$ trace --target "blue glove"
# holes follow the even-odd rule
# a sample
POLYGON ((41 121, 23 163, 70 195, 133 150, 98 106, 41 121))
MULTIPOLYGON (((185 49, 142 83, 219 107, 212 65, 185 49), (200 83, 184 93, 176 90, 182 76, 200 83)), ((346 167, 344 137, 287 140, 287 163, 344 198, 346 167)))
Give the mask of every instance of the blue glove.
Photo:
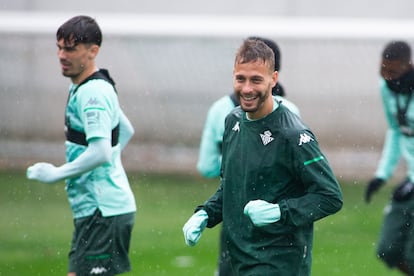
POLYGON ((184 238, 186 243, 188 246, 192 246, 196 245, 196 244, 200 238, 203 230, 204 230, 206 226, 208 221, 208 217, 207 213, 203 210, 199 210, 199 211, 192 215, 192 217, 187 221, 183 227, 184 238))
POLYGON ((280 209, 278 204, 273 204, 263 200, 254 200, 248 202, 244 208, 244 214, 249 216, 254 225, 260 227, 279 221, 281 214, 280 209))

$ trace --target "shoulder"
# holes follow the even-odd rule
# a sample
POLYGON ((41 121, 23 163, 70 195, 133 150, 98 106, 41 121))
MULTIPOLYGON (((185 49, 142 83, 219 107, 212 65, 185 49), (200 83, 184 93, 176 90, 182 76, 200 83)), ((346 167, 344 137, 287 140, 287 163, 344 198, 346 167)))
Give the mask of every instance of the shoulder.
POLYGON ((84 108, 95 108, 105 110, 109 107, 112 108, 119 106, 117 95, 113 86, 108 82, 104 80, 100 79, 93 79, 82 85, 78 89, 76 93, 77 100, 78 104, 84 108))
POLYGON ((117 101, 117 95, 115 90, 113 86, 108 82, 102 79, 93 79, 80 86, 76 92, 76 96, 81 103, 91 102, 98 101, 102 104, 108 103, 112 102, 112 103, 117 101))
POLYGON ((229 96, 224 96, 213 103, 208 110, 208 115, 209 119, 218 122, 223 122, 225 118, 234 108, 235 107, 232 101, 229 96))
POLYGON ((82 92, 83 94, 88 93, 98 93, 115 92, 113 85, 108 82, 108 81, 101 79, 92 79, 83 84, 78 88, 78 92, 82 92))
POLYGON ((299 116, 282 103, 279 106, 273 113, 277 123, 281 128, 292 129, 302 129, 307 128, 307 127, 299 116))
POLYGON ((231 96, 226 95, 226 96, 220 98, 214 102, 213 103, 209 109, 211 111, 218 111, 229 110, 227 113, 228 113, 235 107, 230 97, 231 96))
POLYGON ((292 112, 297 115, 300 116, 300 111, 298 107, 292 102, 283 97, 279 96, 274 96, 274 97, 277 101, 282 103, 285 106, 292 112))
POLYGON ((240 106, 236 106, 238 107, 233 108, 230 113, 229 112, 225 119, 225 128, 227 128, 229 124, 230 124, 232 128, 234 124, 237 120, 238 121, 240 122, 243 117, 243 113, 244 113, 240 106))
POLYGON ((315 135, 311 130, 302 124, 293 124, 295 125, 290 125, 286 128, 281 128, 281 136, 286 143, 287 148, 295 151, 299 151, 319 148, 317 137, 315 135))
POLYGON ((379 81, 379 85, 380 91, 383 96, 386 96, 391 95, 392 92, 388 87, 385 80, 382 77, 379 81))
POLYGON ((385 79, 381 78, 380 77, 379 84, 380 89, 388 88, 387 87, 385 79))
POLYGON ((314 135, 307 125, 303 122, 301 118, 285 106, 281 104, 278 109, 274 113, 274 128, 278 130, 278 132, 288 140, 295 143, 299 141, 304 134, 308 135, 314 139, 315 139, 314 135))
POLYGON ((244 111, 242 110, 240 106, 236 106, 238 107, 234 107, 228 115, 227 117, 232 119, 235 120, 241 120, 239 119, 243 118, 244 111))
POLYGON ((286 137, 289 142, 293 145, 295 145, 300 146, 304 144, 317 142, 317 140, 313 132, 309 129, 290 129, 287 133, 286 137))

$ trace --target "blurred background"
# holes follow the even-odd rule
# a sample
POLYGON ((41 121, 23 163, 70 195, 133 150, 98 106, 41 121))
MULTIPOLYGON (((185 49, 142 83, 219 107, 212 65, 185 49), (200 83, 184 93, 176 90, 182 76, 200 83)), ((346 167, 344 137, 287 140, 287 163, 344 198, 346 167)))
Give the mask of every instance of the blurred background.
POLYGON ((56 55, 55 34, 57 28, 70 17, 84 13, 95 18, 102 28, 104 39, 97 62, 100 67, 109 69, 117 84, 121 105, 135 127, 136 134, 124 154, 124 164, 127 169, 136 171, 196 173, 196 163, 201 134, 208 107, 218 98, 232 92, 232 74, 234 54, 244 38, 251 35, 265 36, 276 41, 283 52, 280 79, 288 98, 300 108, 302 117, 316 134, 338 177, 347 179, 369 177, 373 174, 379 158, 386 126, 378 90, 380 53, 390 39, 404 39, 412 45, 414 40, 414 23, 412 19, 413 2, 409 0, 326 1, 286 0, 271 1, 265 0, 247 1, 243 0, 177 1, 148 0, 144 1, 99 1, 1 0, 0 8, 0 168, 20 169, 38 161, 48 161, 57 164, 64 162, 64 145, 63 120, 69 79, 62 77, 56 55))

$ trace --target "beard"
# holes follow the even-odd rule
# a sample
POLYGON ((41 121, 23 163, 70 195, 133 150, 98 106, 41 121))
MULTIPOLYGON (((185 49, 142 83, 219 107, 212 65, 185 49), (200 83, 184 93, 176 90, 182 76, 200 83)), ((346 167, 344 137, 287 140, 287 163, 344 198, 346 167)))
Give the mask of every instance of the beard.
POLYGON ((72 78, 73 79, 78 77, 83 73, 85 66, 82 64, 78 65, 62 60, 60 61, 61 67, 61 72, 64 77, 72 78))
POLYGON ((256 112, 261 109, 261 108, 269 97, 270 97, 271 93, 271 87, 269 86, 267 90, 263 91, 248 93, 247 94, 243 94, 239 91, 234 91, 237 96, 240 102, 240 106, 243 111, 252 113, 256 112))

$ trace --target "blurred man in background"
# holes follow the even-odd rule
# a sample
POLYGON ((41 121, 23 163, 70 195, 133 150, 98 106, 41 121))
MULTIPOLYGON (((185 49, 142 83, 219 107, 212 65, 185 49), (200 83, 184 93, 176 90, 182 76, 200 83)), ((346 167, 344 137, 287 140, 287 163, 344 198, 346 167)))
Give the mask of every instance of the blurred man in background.
MULTIPOLYGON (((222 141, 224 132, 224 122, 226 117, 235 107, 240 105, 240 103, 234 92, 221 98, 214 102, 209 109, 203 131, 199 151, 199 157, 197 165, 197 169, 202 176, 209 178, 218 177, 220 174, 222 145, 222 141)), ((286 95, 285 91, 282 85, 278 82, 272 89, 272 95, 280 102, 287 107, 293 112, 299 116, 300 115, 299 110, 294 104, 283 97, 286 95)), ((228 253, 225 248, 225 244, 220 243, 219 263, 218 276, 231 276, 231 272, 228 259, 228 253)), ((274 41, 266 38, 252 36, 248 39, 255 39, 263 41, 267 46, 271 48, 274 54, 275 58, 274 70, 280 72, 281 64, 281 54, 280 49, 274 41)))
POLYGON ((222 242, 226 248, 233 275, 310 275, 313 240, 313 222, 336 212, 342 207, 342 194, 338 183, 325 157, 320 150, 315 136, 302 122, 300 118, 289 110, 272 96, 272 88, 277 84, 278 72, 274 70, 274 53, 263 41, 248 38, 242 45, 236 55, 233 72, 234 91, 241 105, 226 116, 222 148, 221 182, 218 191, 203 204, 197 207, 195 212, 183 227, 185 241, 187 245, 193 246, 198 242, 205 227, 213 227, 222 222, 222 242))
POLYGON ((414 100, 413 96, 414 84, 414 71, 410 47, 405 41, 390 41, 383 50, 380 68, 381 79, 380 88, 384 110, 388 126, 381 158, 373 179, 369 182, 365 192, 365 202, 370 202, 372 195, 379 190, 392 175, 401 157, 405 159, 407 166, 407 176, 397 187, 394 191, 391 201, 385 210, 385 215, 377 250, 378 256, 390 267, 395 267, 407 275, 414 275, 414 184, 414 100))
POLYGON ((66 163, 58 167, 48 163, 37 163, 27 169, 27 178, 47 183, 53 183, 66 179, 66 189, 74 217, 74 230, 69 258, 68 275, 115 275, 131 270, 128 253, 136 209, 135 200, 121 161, 121 151, 126 145, 134 133, 134 129, 120 108, 114 82, 106 69, 99 70, 95 64, 95 59, 99 52, 102 40, 101 30, 95 20, 87 16, 75 16, 59 27, 56 34, 58 54, 63 76, 71 78, 71 82, 65 115, 66 137, 66 163))

